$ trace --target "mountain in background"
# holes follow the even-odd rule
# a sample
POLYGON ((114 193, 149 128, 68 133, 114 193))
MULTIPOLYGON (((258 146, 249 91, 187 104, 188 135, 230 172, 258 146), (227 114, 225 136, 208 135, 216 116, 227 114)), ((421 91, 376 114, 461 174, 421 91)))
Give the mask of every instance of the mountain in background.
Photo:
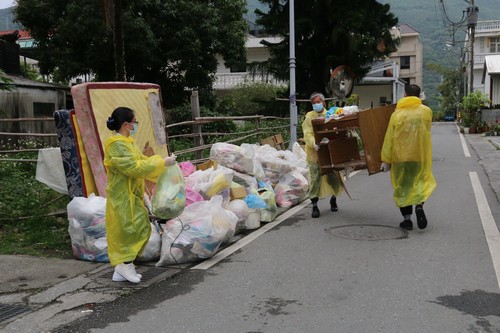
POLYGON ((21 25, 18 24, 13 22, 13 8, 15 7, 10 7, 8 8, 0 9, 0 31, 9 30, 20 29, 21 25))

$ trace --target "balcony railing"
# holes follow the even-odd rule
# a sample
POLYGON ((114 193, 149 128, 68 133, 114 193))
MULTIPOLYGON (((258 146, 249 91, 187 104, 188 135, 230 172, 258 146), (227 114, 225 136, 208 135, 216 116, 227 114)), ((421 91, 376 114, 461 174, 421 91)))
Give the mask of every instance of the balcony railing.
POLYGON ((490 21, 481 21, 477 22, 477 23, 476 30, 475 28, 476 33, 487 32, 497 31, 500 32, 500 20, 492 20, 490 21))
POLYGON ((235 88, 237 85, 254 82, 259 83, 270 83, 278 85, 286 85, 286 82, 278 80, 270 76, 265 76, 257 75, 253 76, 247 72, 241 72, 239 73, 217 73, 215 83, 214 81, 213 89, 220 90, 227 90, 235 88))

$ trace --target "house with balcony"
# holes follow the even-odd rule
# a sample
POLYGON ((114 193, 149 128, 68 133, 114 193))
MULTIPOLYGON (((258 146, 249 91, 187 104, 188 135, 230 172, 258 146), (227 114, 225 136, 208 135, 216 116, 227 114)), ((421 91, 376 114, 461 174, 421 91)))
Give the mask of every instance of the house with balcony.
POLYGON ((250 29, 250 32, 255 34, 248 34, 245 44, 246 50, 246 63, 239 64, 228 68, 224 64, 222 56, 217 56, 218 66, 216 74, 216 79, 213 86, 214 91, 219 95, 224 95, 224 93, 236 87, 237 85, 249 82, 262 82, 278 84, 283 84, 267 73, 259 74, 261 73, 252 74, 247 64, 263 62, 267 61, 269 59, 270 55, 268 48, 260 42, 264 40, 271 43, 276 43, 280 41, 281 37, 262 37, 254 30, 250 29))
MULTIPOLYGON (((480 91, 491 98, 491 77, 489 73, 485 73, 485 77, 483 79, 483 73, 485 66, 485 56, 500 55, 500 20, 491 20, 487 21, 478 21, 475 30, 475 36, 473 46, 474 61, 473 62, 473 91, 480 91)), ((466 82, 470 83, 470 64, 465 76, 467 76, 466 82)), ((466 53, 466 60, 469 65, 470 63, 469 53, 466 53)))

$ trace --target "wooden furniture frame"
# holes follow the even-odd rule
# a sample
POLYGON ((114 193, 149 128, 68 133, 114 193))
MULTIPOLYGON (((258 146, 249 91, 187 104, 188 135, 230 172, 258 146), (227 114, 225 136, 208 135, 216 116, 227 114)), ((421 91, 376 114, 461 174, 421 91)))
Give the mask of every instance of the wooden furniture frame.
POLYGON ((318 160, 322 174, 326 174, 345 169, 350 168, 354 170, 367 169, 370 175, 380 172, 381 160, 381 151, 385 135, 390 118, 395 109, 396 104, 364 110, 352 115, 346 116, 336 120, 331 119, 325 123, 325 118, 316 118, 312 122, 315 140, 320 147, 318 153, 318 160), (360 151, 358 147, 358 138, 352 135, 353 130, 359 130, 361 137, 359 138, 363 144, 363 149, 360 151))

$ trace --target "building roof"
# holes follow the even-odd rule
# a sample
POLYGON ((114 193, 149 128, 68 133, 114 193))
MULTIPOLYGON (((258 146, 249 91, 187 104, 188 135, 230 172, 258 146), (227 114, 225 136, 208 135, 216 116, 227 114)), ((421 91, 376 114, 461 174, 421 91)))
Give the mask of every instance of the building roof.
POLYGON ((12 80, 14 85, 18 87, 26 87, 43 89, 62 90, 69 90, 69 87, 51 84, 52 83, 47 83, 43 82, 30 80, 26 78, 20 76, 8 75, 7 73, 6 77, 12 80))
POLYGON ((485 78, 486 74, 487 73, 491 75, 496 75, 500 74, 500 54, 496 55, 489 55, 485 56, 484 68, 483 69, 482 83, 484 83, 485 78))
POLYGON ((17 31, 19 37, 17 38, 22 39, 28 39, 32 38, 29 31, 23 30, 3 30, 5 31, 0 31, 0 36, 9 35, 10 35, 17 31))
POLYGON ((399 28, 400 32, 402 35, 407 34, 419 34, 419 32, 413 28, 413 27, 408 24, 403 24, 405 23, 401 24, 400 23, 399 28))

